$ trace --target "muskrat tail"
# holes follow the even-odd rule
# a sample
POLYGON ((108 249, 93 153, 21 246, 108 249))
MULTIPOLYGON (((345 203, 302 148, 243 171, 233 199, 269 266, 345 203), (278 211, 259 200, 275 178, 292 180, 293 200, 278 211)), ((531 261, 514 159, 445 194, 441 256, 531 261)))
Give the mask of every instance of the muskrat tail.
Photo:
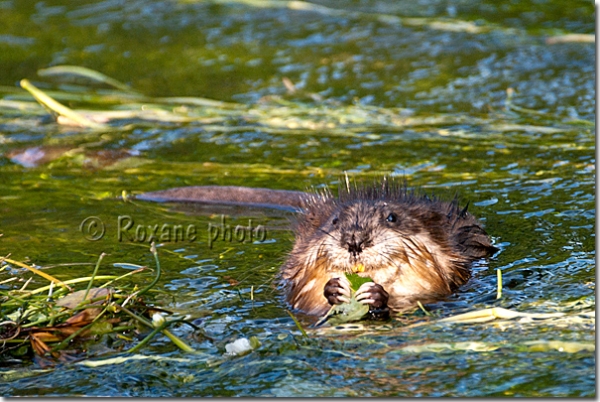
POLYGON ((250 206, 289 210, 296 212, 302 211, 305 205, 314 195, 299 191, 275 190, 263 188, 253 188, 237 186, 191 186, 189 187, 183 187, 173 188, 161 191, 143 193, 134 198, 147 201, 164 202, 200 203, 209 204, 250 206))

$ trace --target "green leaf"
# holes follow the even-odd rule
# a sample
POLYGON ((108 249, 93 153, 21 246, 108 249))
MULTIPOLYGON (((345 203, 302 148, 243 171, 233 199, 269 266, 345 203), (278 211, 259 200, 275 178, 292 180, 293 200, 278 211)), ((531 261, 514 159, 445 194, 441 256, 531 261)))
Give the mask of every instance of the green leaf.
POLYGON ((369 282, 373 282, 373 280, 369 277, 364 277, 357 274, 346 274, 346 277, 350 283, 353 293, 357 291, 360 287, 362 285, 365 283, 369 282))
POLYGON ((368 277, 363 277, 357 274, 346 274, 346 277, 350 283, 352 293, 351 298, 349 303, 343 303, 338 305, 334 305, 323 318, 316 323, 315 326, 319 326, 326 322, 327 322, 331 325, 336 325, 348 322, 357 321, 361 320, 369 311, 369 306, 366 304, 362 304, 355 299, 355 294, 362 284, 374 281, 368 277))
POLYGON ((331 325, 336 325, 348 322, 361 320, 369 311, 369 306, 356 301, 353 294, 350 303, 345 303, 333 306, 325 317, 316 324, 319 325, 322 323, 327 322, 331 325))

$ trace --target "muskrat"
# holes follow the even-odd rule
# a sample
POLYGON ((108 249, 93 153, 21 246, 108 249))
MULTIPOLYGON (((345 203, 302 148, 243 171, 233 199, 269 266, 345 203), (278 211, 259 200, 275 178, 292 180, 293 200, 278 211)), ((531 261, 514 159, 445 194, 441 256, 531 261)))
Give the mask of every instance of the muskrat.
POLYGON ((239 204, 290 209, 298 212, 294 226, 295 240, 293 248, 279 272, 278 279, 284 290, 287 302, 295 309, 311 315, 325 315, 332 305, 349 301, 351 290, 345 273, 357 273, 374 281, 363 284, 356 292, 356 300, 368 305, 372 316, 385 316, 389 311, 400 312, 415 306, 418 301, 425 304, 437 301, 453 293, 470 278, 470 264, 476 260, 492 255, 496 250, 482 226, 467 210, 468 205, 460 209, 457 199, 447 202, 409 190, 406 186, 384 178, 374 185, 359 184, 342 186, 336 198, 328 190, 313 193, 228 186, 183 187, 143 194, 136 198, 146 200, 172 202, 194 202, 228 204, 239 204))

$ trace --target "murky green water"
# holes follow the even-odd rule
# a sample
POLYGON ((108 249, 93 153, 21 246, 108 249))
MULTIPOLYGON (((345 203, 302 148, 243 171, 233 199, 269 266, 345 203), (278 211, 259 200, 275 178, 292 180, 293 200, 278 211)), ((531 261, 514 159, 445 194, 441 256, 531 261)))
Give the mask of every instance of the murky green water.
MULTIPOLYGON (((300 10, 301 2, 88 1, 0 2, 0 92, 4 101, 29 99, 16 83, 26 77, 41 88, 75 94, 79 89, 37 76, 36 70, 62 64, 86 66, 124 82, 145 95, 206 97, 244 105, 239 115, 224 114, 222 120, 175 123, 123 119, 102 132, 58 125, 46 117, 19 112, 5 103, 0 105, 0 254, 42 266, 72 263, 89 263, 47 269, 61 280, 88 274, 102 251, 107 253, 101 272, 123 274, 117 263, 154 264, 147 242, 118 240, 118 216, 127 216, 143 227, 166 224, 198 227, 197 241, 164 243, 159 250, 164 272, 156 300, 168 309, 191 315, 215 342, 194 338, 188 326, 174 330, 200 352, 189 356, 161 338, 141 353, 148 358, 91 367, 81 362, 43 368, 38 362, 3 361, 0 393, 5 396, 587 396, 595 396, 595 352, 564 346, 595 344, 595 321, 584 314, 595 311, 595 44, 583 42, 551 43, 554 35, 594 33, 594 7, 586 1, 455 2, 365 1, 348 3, 343 11, 335 1, 319 2, 327 8, 300 10), (451 198, 457 192, 472 203, 470 209, 483 220, 501 252, 486 264, 475 267, 476 276, 459 294, 432 308, 442 317, 494 306, 526 313, 567 313, 554 320, 502 320, 498 323, 410 326, 401 321, 367 325, 356 331, 316 331, 305 341, 287 313, 272 280, 293 239, 285 227, 285 214, 262 211, 179 208, 117 199, 123 190, 133 193, 185 185, 219 184, 294 189, 336 184, 343 171, 368 178, 383 172, 404 177, 412 184, 451 198), (219 225, 222 212, 230 225, 253 223, 267 227, 267 242, 259 244, 220 241, 208 247, 208 224, 219 225), (242 357, 224 357, 225 344, 242 337, 258 336, 262 347, 242 357), (86 241, 78 226, 88 215, 102 219, 107 231, 100 241, 86 241), (504 297, 496 302, 496 268, 504 272, 504 297), (506 109, 507 88, 514 88, 513 105, 531 110, 506 109), (438 343, 456 346, 445 350, 410 349, 438 343), (281 81, 287 76, 299 91, 291 95, 281 81), (456 342, 479 342, 488 348, 462 347, 456 342), (545 347, 531 347, 533 341, 545 341, 545 347)), ((63 102, 76 109, 124 110, 131 106, 87 100, 63 102)), ((98 346, 93 362, 120 356, 98 346)))

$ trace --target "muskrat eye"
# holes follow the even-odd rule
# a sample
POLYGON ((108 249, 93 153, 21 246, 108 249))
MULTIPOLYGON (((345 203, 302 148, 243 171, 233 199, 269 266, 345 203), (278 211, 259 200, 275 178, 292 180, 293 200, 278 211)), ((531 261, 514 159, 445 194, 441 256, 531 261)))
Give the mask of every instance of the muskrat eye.
POLYGON ((335 225, 337 224, 339 220, 338 217, 336 217, 332 220, 332 224, 335 225))
POLYGON ((388 222, 392 222, 392 223, 397 221, 397 217, 394 213, 390 213, 387 217, 386 219, 388 222))

